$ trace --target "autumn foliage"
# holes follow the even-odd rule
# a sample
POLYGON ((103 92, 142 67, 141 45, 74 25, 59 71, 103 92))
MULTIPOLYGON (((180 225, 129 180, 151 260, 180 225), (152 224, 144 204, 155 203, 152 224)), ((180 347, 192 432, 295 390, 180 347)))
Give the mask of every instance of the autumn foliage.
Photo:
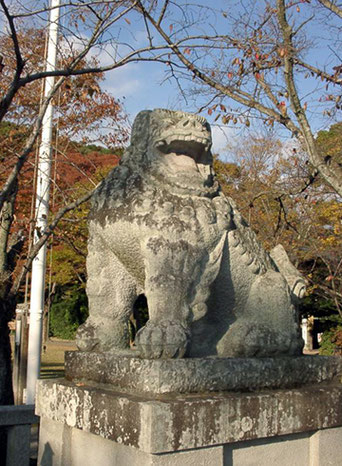
MULTIPOLYGON (((293 262, 304 274, 308 283, 308 292, 300 310, 304 316, 313 315, 322 320, 324 328, 334 327, 342 318, 342 204, 336 195, 329 189, 319 176, 309 178, 312 170, 306 154, 298 145, 292 144, 285 145, 270 134, 261 136, 249 134, 247 138, 231 145, 229 152, 231 158, 227 163, 215 157, 214 165, 224 192, 235 200, 240 210, 257 234, 264 247, 269 250, 279 243, 283 244, 293 262)), ((342 125, 338 124, 329 131, 318 135, 318 142, 325 140, 321 150, 329 151, 336 143, 336 132, 342 125)))
MULTIPOLYGON (((61 207, 94 187, 108 170, 117 164, 128 135, 126 116, 122 109, 121 103, 108 93, 102 91, 100 85, 105 76, 101 73, 68 77, 54 99, 54 118, 52 183, 50 195, 52 216, 61 207)), ((2 185, 22 151, 39 109, 41 96, 41 81, 35 81, 19 90, 10 109, 0 127, 1 154, 0 181, 2 185)), ((16 193, 15 210, 11 228, 10 241, 14 242, 18 234, 25 238, 25 244, 17 261, 14 272, 22 267, 30 246, 34 224, 34 196, 37 158, 39 142, 31 152, 17 182, 16 193)), ((45 50, 44 31, 35 28, 17 31, 22 53, 28 64, 28 72, 38 72, 43 70, 45 50)), ((0 45, 3 56, 3 66, 0 90, 0 98, 8 91, 16 64, 14 51, 9 36, 3 35, 0 39, 0 45)), ((66 220, 56 232, 53 240, 54 252, 64 249, 66 242, 83 241, 83 237, 77 229, 65 228, 66 220)), ((73 51, 64 45, 60 51, 60 60, 67 62, 72 56, 73 51)), ((79 67, 94 65, 96 60, 90 58, 90 63, 80 62, 79 67)), ((69 275, 69 280, 75 279, 69 275)))

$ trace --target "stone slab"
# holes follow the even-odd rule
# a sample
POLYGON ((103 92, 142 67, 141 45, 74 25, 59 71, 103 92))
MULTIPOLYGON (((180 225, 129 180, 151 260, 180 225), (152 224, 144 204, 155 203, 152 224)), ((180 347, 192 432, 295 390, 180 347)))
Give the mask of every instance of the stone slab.
POLYGON ((114 442, 76 428, 67 427, 58 422, 42 417, 38 466, 91 466, 99 464, 103 466, 116 466, 121 465, 140 466, 256 466, 274 464, 278 466, 341 466, 342 434, 342 427, 289 435, 233 443, 211 447, 156 454, 146 453, 135 448, 114 442))
POLYGON ((113 356, 113 354, 75 351, 65 353, 65 374, 67 379, 77 381, 91 381, 104 384, 110 384, 124 391, 161 394, 166 393, 190 393, 212 391, 252 391, 264 389, 288 388, 311 384, 326 382, 342 375, 342 358, 326 356, 313 356, 262 358, 201 358, 149 360, 126 356, 113 356))
POLYGON ((150 454, 129 446, 123 445, 75 428, 68 428, 57 422, 41 417, 41 432, 38 465, 43 466, 92 466, 97 465, 108 466, 224 466, 224 447, 220 446, 177 452, 158 454, 150 454))
POLYGON ((310 466, 337 466, 341 465, 342 461, 342 428, 336 428, 332 429, 328 429, 317 432, 312 435, 310 439, 311 447, 311 462, 310 466))
POLYGON ((295 389, 267 390, 254 393, 240 393, 216 392, 201 394, 171 395, 132 395, 94 384, 77 383, 56 379, 54 380, 39 380, 38 387, 36 411, 38 415, 59 423, 66 427, 77 428, 127 446, 138 448, 142 451, 155 454, 193 449, 263 438, 270 438, 282 435, 307 432, 342 426, 342 385, 338 382, 303 387, 295 389))
MULTIPOLYGON (((227 445, 224 446, 224 457, 225 459, 224 466, 266 466, 270 465, 281 466, 313 466, 311 460, 311 445, 310 443, 311 437, 316 434, 311 432, 283 436, 266 439, 259 439, 246 442, 240 442, 227 445)), ((318 463, 317 465, 325 466, 325 463, 318 463)), ((339 466, 337 462, 335 466, 339 466)))

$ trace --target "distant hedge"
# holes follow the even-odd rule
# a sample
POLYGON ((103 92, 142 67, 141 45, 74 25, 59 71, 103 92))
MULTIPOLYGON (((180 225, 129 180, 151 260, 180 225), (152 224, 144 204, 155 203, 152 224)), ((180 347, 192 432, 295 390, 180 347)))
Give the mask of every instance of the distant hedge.
POLYGON ((49 328, 49 335, 63 339, 74 339, 77 328, 85 321, 88 316, 88 303, 85 289, 75 286, 70 287, 62 287, 56 294, 50 309, 49 328))

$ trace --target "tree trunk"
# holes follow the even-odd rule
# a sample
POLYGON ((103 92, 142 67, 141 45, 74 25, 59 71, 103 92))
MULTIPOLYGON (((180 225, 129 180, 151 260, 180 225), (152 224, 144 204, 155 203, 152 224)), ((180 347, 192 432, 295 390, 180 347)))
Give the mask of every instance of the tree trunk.
POLYGON ((12 381, 11 358, 10 334, 7 322, 1 322, 0 327, 0 405, 8 405, 13 404, 14 400, 13 399, 12 381))
MULTIPOLYGON (((1 312, 0 322, 0 405, 10 405, 14 403, 12 384, 11 357, 10 334, 7 321, 1 317, 8 314, 8 309, 7 312, 1 312)), ((6 427, 0 427, 0 458, 6 458, 7 438, 6 427)), ((4 301, 0 305, 0 311, 4 311, 4 301)))
POLYGON ((13 219, 14 205, 17 192, 17 185, 15 185, 10 195, 8 200, 4 202, 0 215, 0 405, 13 404, 13 399, 11 361, 11 354, 10 337, 8 323, 15 316, 16 298, 10 295, 10 291, 12 283, 12 272, 14 268, 14 263, 8 253, 9 234, 13 219))

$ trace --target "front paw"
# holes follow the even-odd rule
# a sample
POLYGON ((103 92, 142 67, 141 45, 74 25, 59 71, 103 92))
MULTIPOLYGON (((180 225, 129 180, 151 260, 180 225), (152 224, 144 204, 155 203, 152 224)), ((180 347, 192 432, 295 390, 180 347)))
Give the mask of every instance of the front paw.
POLYGON ((172 321, 163 321, 156 323, 148 321, 145 327, 138 331, 136 338, 136 344, 142 358, 151 359, 157 359, 182 358, 186 352, 190 339, 190 337, 188 329, 180 323, 172 321))
POLYGON ((88 320, 78 328, 76 335, 76 343, 79 350, 84 352, 95 351, 99 344, 99 341, 95 327, 88 320))

